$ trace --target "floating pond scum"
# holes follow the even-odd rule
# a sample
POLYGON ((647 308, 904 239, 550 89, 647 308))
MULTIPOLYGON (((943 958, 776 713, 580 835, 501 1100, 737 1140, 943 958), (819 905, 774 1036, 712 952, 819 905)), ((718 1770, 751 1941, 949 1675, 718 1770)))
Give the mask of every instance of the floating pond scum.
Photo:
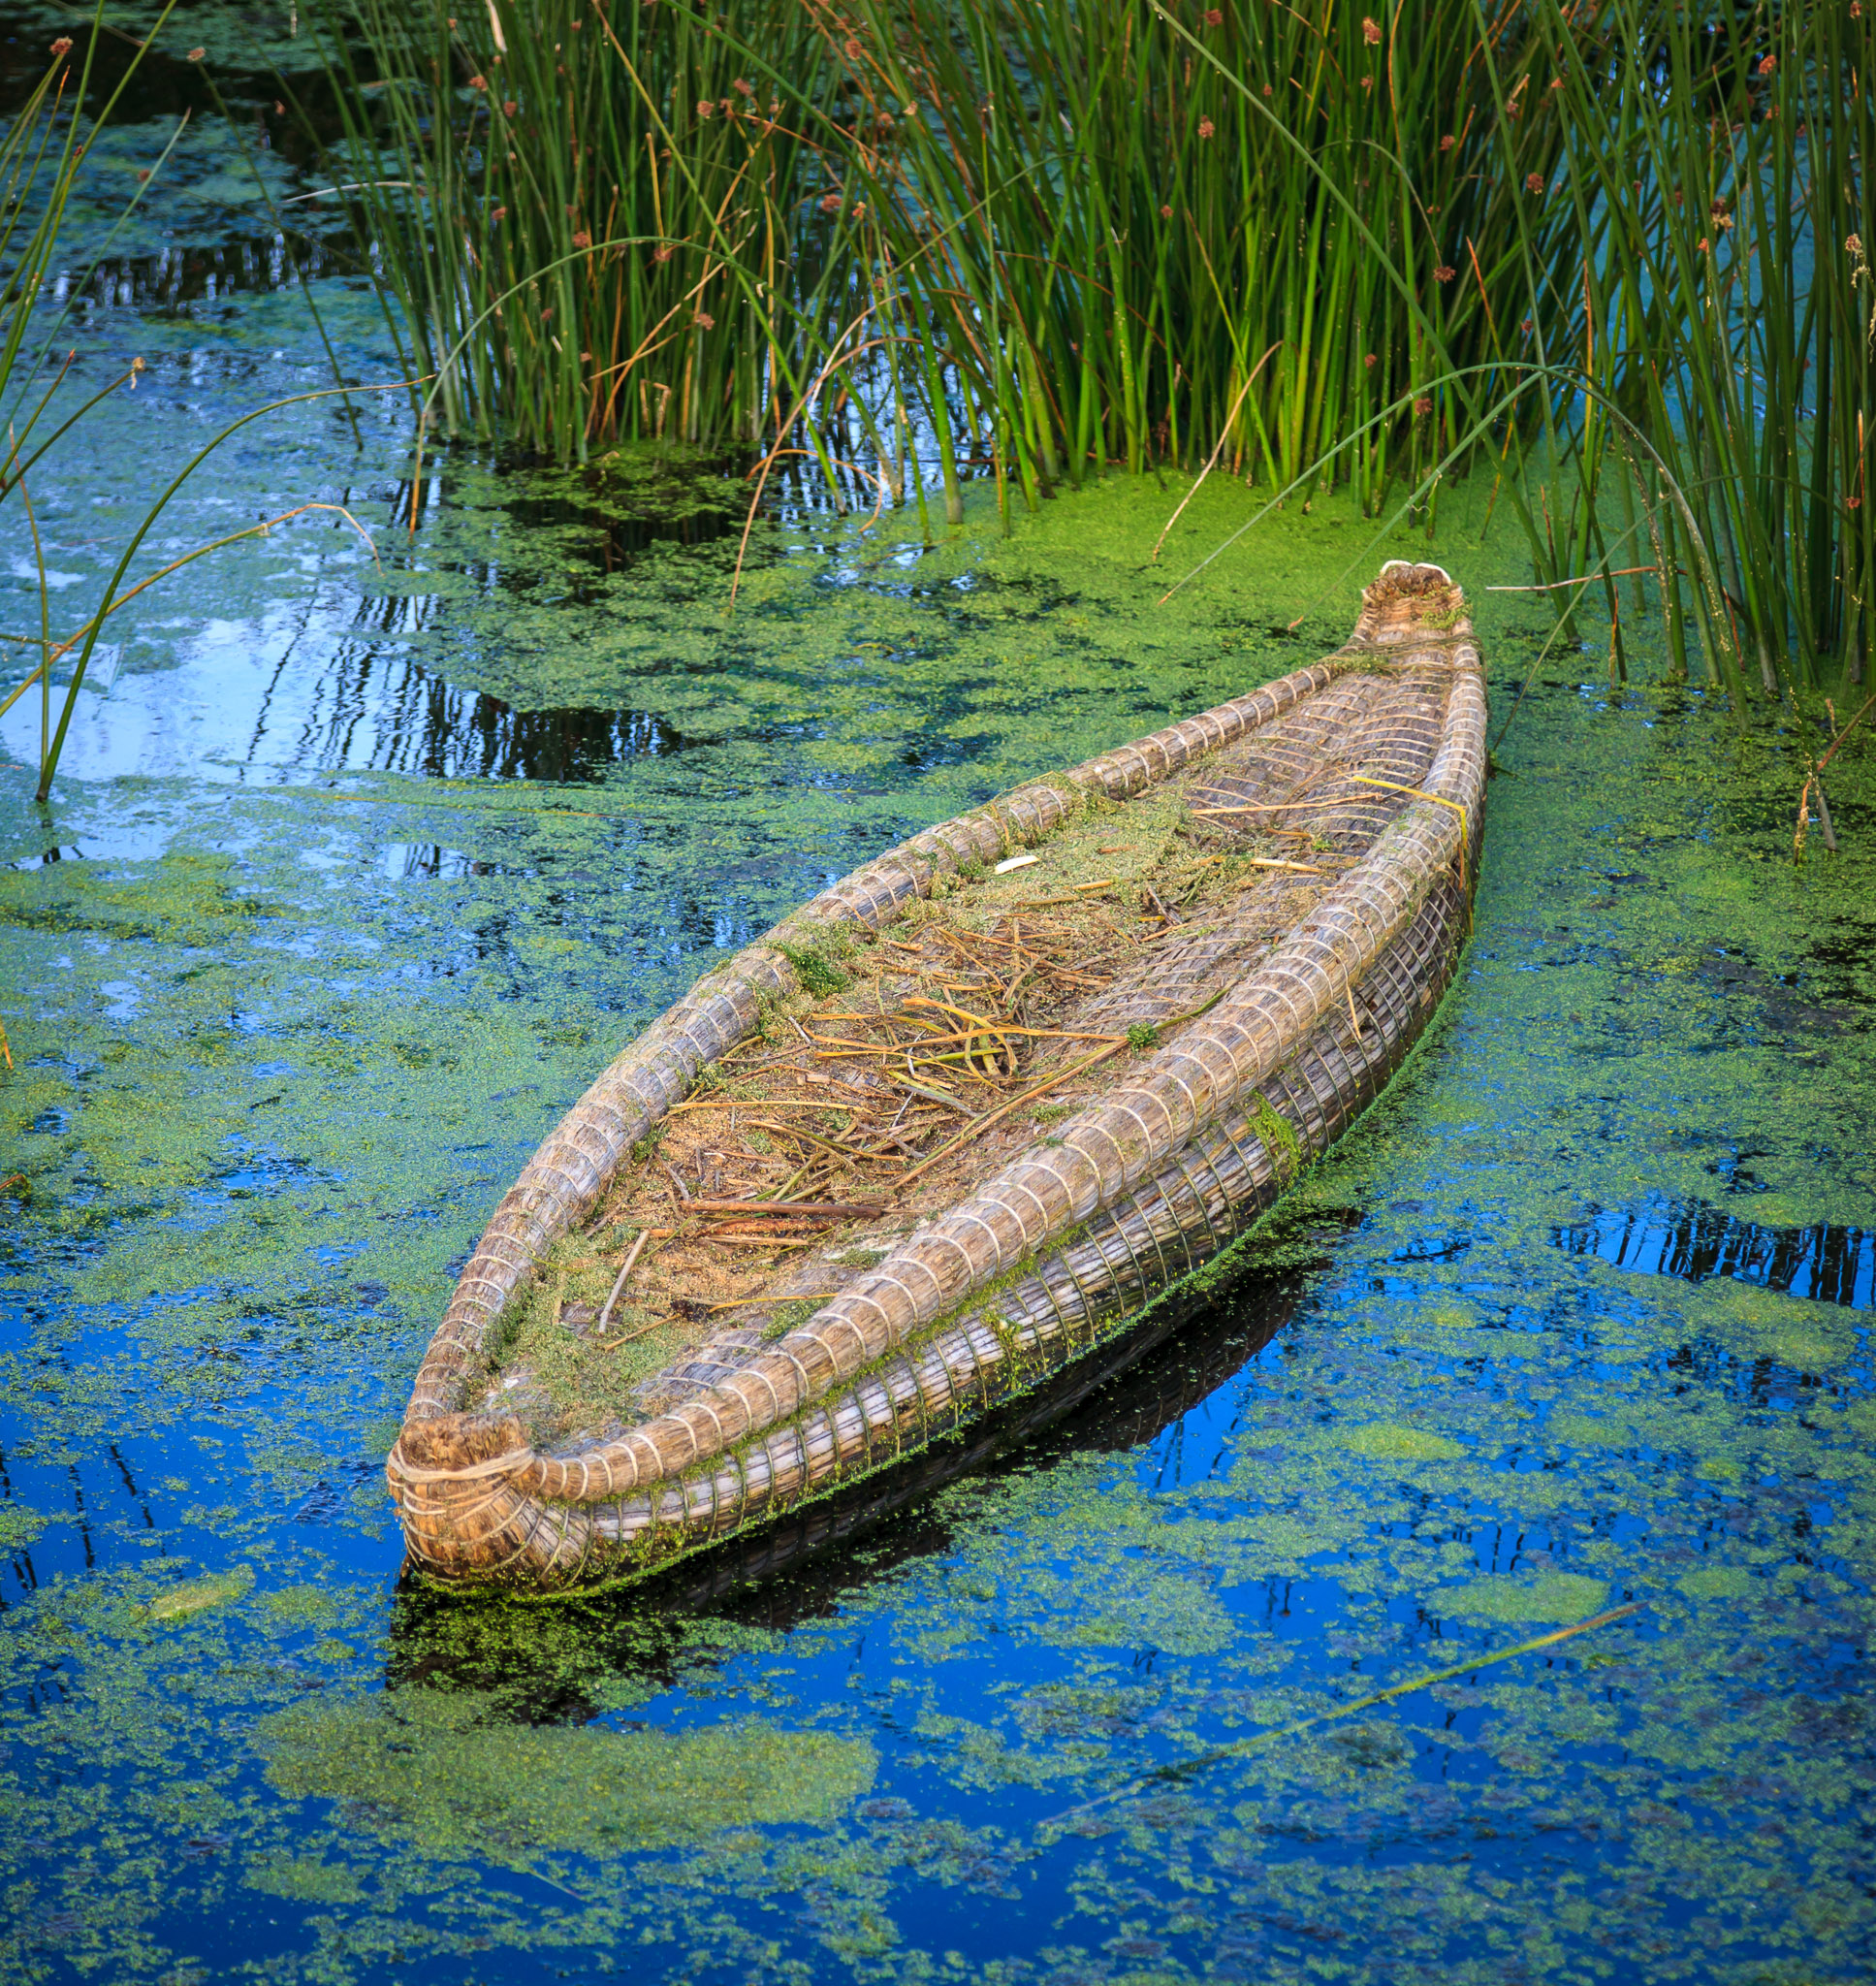
MULTIPOLYGON (((1320 1980, 1841 1985, 1865 1979, 1872 1925, 1867 1657, 1876 1539, 1876 1369, 1862 1271, 1847 1303, 1821 1300, 1803 1235, 1865 1250, 1876 1191, 1876 813, 1862 757, 1830 795, 1843 855, 1791 866, 1792 813, 1815 732, 1749 723, 1685 688, 1605 694, 1600 658, 1554 653, 1503 558, 1440 527, 1468 589, 1497 725, 1538 672, 1499 755, 1462 986, 1362 1122, 1292 1187, 1249 1252, 1261 1264, 1302 1224, 1316 1258, 1271 1341, 1236 1281, 1042 1441, 970 1452, 1022 1427, 1049 1382, 928 1450, 620 1589, 555 1601, 394 1579, 404 1544, 380 1473, 426 1340, 501 1192, 618 1044, 834 875, 988 795, 1252 689, 1337 646, 1354 614, 1287 642, 1272 633, 1352 550, 1330 498, 1284 514, 1219 590, 1176 596, 1143 561, 1172 503, 1149 479, 1109 481, 928 554, 910 570, 840 538, 713 651, 689 625, 714 555, 663 556, 563 616, 459 577, 489 550, 557 582, 565 544, 514 533, 468 466, 419 547, 448 606, 425 666, 517 709, 652 710, 698 744, 626 761, 579 790, 370 774, 277 720, 348 667, 366 559, 331 532, 330 632, 295 651, 242 784, 168 754, 123 773, 79 757, 49 823, 13 774, 7 862, 81 847, 84 858, 0 869, 10 1117, 1 1345, 0 1648, 9 1677, 0 1977, 66 1981, 697 1979, 701 1982, 1320 1980), (1174 1769, 1472 1659, 1479 1668, 1189 1773, 1174 1769), (1689 1231, 1693 1248, 1569 1249, 1562 1235, 1689 1231), (1639 1599, 1645 1610, 1507 1663, 1489 1658, 1639 1599), (634 605, 652 631, 620 658, 610 644, 634 605), (814 692, 821 729, 781 728, 814 692)), ((215 571, 216 647, 131 658, 112 699, 219 712, 276 669, 292 575, 280 538, 215 571)), ((563 1398, 627 1248, 624 1222, 563 1236, 515 1320, 515 1348, 563 1398)), ((712 1092, 639 1165, 647 1226, 674 1226, 668 1162, 699 1200, 747 1190, 712 1092)), ((607 1320, 623 1396, 675 1355, 655 1236, 607 1320)), ((910 1081, 994 1104, 936 1040, 910 1081)), ((788 1195, 874 1196, 829 1156, 788 1195)), ((1245 500, 1212 479, 1192 506, 1223 536, 1245 500)), ((857 945, 825 1001, 856 1013, 870 952, 857 945)), ((763 1250, 713 1248, 737 1294, 763 1250)), ((1073 881, 1115 874, 1102 829, 1073 881)), ((1057 1375, 1078 1389, 1129 1333, 1057 1375)), ((803 1047, 779 1009, 762 1057, 803 1047)), ((251 514, 279 464, 256 451, 251 514)))
POLYGON ((1486 695, 1462 593, 1441 567, 1391 561, 1371 587, 1351 640, 1320 661, 922 834, 845 878, 704 979, 614 1061, 530 1161, 484 1233, 424 1361, 387 1471, 413 1568, 432 1578, 553 1590, 639 1575, 916 1453, 1138 1325, 1158 1299, 1212 1269, 1386 1084, 1439 1005, 1464 942, 1482 829, 1486 695))

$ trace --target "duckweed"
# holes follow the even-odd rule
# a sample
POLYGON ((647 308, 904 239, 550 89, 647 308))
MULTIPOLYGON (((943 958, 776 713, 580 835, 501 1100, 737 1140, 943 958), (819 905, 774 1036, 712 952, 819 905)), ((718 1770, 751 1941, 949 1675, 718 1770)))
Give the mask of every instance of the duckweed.
MULTIPOLYGON (((560 1607, 401 1594, 380 1463, 453 1274, 516 1169, 598 1066, 700 968, 880 845, 1008 785, 1305 662, 1347 630, 1366 529, 1328 498, 1273 520, 1162 612, 1145 554, 1177 495, 1114 480, 999 528, 989 500, 943 545, 804 514, 764 527, 745 608, 722 617, 723 551, 661 540, 632 508, 668 471, 634 463, 554 484, 455 458, 430 523, 367 556, 282 530, 127 634, 118 684, 77 731, 51 816, 0 770, 0 1006, 16 1067, 0 1084, 13 1191, 0 1257, 0 1655, 12 1743, 0 1774, 8 1976, 306 1980, 634 1974, 764 1980, 1504 1979, 1850 1982, 1870 1940, 1866 1663, 1876 1559, 1876 1369, 1871 1359, 1876 822, 1868 756, 1846 747, 1831 798, 1843 854, 1790 866, 1791 819, 1813 714, 1730 714, 1685 689, 1609 690, 1606 649, 1539 656, 1538 613, 1484 583, 1522 575, 1472 534, 1488 492, 1453 492, 1434 549, 1473 589, 1498 713, 1538 674, 1498 755, 1473 942, 1455 997, 1385 1099, 1289 1197, 1276 1286, 1243 1285, 1053 1430, 844 1545, 816 1532, 771 1541, 789 1568, 743 1591, 704 1560, 641 1596, 560 1607), (1216 1749, 1436 1673, 1389 1702, 1189 1772, 1216 1749), (1635 1599, 1642 1612, 1501 1666, 1497 1650, 1635 1599)), ((134 406, 111 407, 70 490, 121 490, 126 467, 267 386, 314 383, 280 304, 260 297, 133 326, 152 368, 134 406)), ((175 530, 330 479, 383 524, 406 442, 395 406, 366 421, 364 466, 323 414, 287 416, 175 530)), ((48 520, 92 577, 89 509, 49 489, 48 520)), ((1222 536, 1247 494, 1217 477, 1181 521, 1222 536)), ((389 362, 335 284, 334 335, 360 364, 389 362)))

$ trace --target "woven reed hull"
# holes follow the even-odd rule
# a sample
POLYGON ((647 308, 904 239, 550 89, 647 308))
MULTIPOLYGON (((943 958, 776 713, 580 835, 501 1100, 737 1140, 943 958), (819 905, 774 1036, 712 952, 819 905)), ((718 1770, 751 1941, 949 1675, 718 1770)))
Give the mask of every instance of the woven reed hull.
POLYGON ((1434 634, 1376 589, 1343 656, 935 831, 848 878, 675 1008, 583 1100, 499 1209, 430 1348, 388 1472, 414 1570, 447 1580, 554 1591, 644 1575, 920 1453, 1138 1330, 1144 1313, 1175 1292, 1191 1293, 1281 1195, 1298 1167, 1326 1150, 1382 1092, 1440 1004, 1464 942, 1482 823, 1484 691, 1468 627, 1449 613, 1434 634), (462 1377, 500 1307, 556 1235, 586 1216, 631 1141, 685 1093, 698 1066, 754 1027, 761 993, 790 991, 789 944, 835 921, 883 923, 943 865, 1045 841, 1082 785, 1130 793, 1303 704, 1374 651, 1424 667, 1432 656, 1451 676, 1437 752, 1370 852, 1210 1019, 1187 1028, 1048 1141, 1086 1166, 1033 1150, 706 1396, 613 1439, 537 1455, 516 1419, 461 1411, 462 1377), (989 1234, 974 1259, 956 1235, 989 1234))
POLYGON ((739 1615, 779 1630, 852 1588, 916 1557, 949 1549, 948 1523, 911 1522, 869 1545, 863 1573, 844 1549, 955 1481, 991 1472, 1006 1460, 1046 1458, 1054 1453, 1127 1450, 1146 1443, 1233 1377, 1283 1327, 1294 1309, 1298 1290, 1291 1282, 1249 1293, 1234 1288, 1224 1306, 1214 1290, 1179 1291, 1154 1306, 1136 1323, 998 1408, 970 1423, 957 1438, 937 1440, 839 1491, 816 1496, 771 1523, 748 1529, 653 1578, 646 1597, 691 1611, 745 1587, 768 1592, 767 1581, 786 1580, 766 1603, 752 1590, 739 1615), (1179 1355, 1158 1357, 1176 1336, 1179 1355))
POLYGON ((1150 1442, 1239 1373, 1289 1322, 1302 1290, 1302 1276, 1290 1269, 1275 1280, 1249 1275, 1223 1303, 1212 1292, 1190 1292, 1158 1304, 1138 1326, 952 1438, 672 1566, 626 1590, 588 1595, 577 1622, 568 1618, 537 1670, 505 1609, 481 1618, 457 1612, 459 1590, 423 1580, 407 1583, 394 1604, 386 1676, 391 1686, 447 1682, 460 1688, 518 1695, 535 1721, 586 1720, 598 1711, 571 1678, 626 1671, 661 1687, 674 1679, 665 1649, 635 1631, 648 1608, 680 1616, 709 1607, 743 1624, 779 1632, 824 1617, 854 1592, 908 1564, 951 1549, 955 1522, 929 1507, 936 1491, 966 1477, 985 1478, 1074 1454, 1124 1452, 1150 1442), (580 1663, 566 1661, 569 1632, 585 1654, 580 1663), (863 1557, 848 1549, 864 1539, 863 1557))

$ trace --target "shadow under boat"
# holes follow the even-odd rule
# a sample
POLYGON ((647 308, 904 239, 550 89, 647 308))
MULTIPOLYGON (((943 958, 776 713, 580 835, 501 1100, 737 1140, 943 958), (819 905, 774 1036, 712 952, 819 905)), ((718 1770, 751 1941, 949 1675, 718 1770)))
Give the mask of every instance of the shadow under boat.
POLYGON ((730 1538, 628 1587, 550 1601, 444 1591, 411 1581, 394 1604, 387 1686, 439 1684, 490 1694, 524 1722, 583 1720, 597 1714, 593 1693, 605 1679, 628 1672, 649 1687, 667 1687, 697 1651, 684 1618, 707 1614, 730 1626, 779 1632, 834 1613, 843 1597, 951 1544, 954 1522, 929 1508, 933 1493, 963 1477, 1036 1467, 1079 1452, 1126 1452, 1151 1442, 1233 1378, 1288 1322, 1320 1257, 1302 1235, 1284 1248, 1284 1271, 1254 1270, 1226 1289, 1172 1296, 1154 1308, 1134 1330, 1074 1362, 1050 1383, 902 1462, 811 1503, 757 1532, 730 1538))

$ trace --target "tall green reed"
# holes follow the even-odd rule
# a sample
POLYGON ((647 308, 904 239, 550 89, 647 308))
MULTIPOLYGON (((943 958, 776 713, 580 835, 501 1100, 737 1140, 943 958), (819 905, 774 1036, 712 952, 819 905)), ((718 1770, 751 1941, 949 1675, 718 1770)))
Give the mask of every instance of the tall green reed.
MULTIPOLYGON (((1872 522, 1866 496, 1876 398, 1876 305, 1864 245, 1876 238, 1868 162, 1876 150, 1871 25, 1859 5, 1818 4, 1703 14, 1642 0, 1611 0, 1586 19, 1555 0, 1540 0, 1531 13, 1579 141, 1563 154, 1564 195, 1578 221, 1599 226, 1603 252, 1583 256, 1575 329, 1582 398, 1570 439, 1583 487, 1610 482, 1600 510, 1627 543, 1602 560, 1606 566, 1653 565, 1678 665, 1684 670, 1690 633, 1735 693, 1754 681, 1767 695, 1862 680, 1876 621, 1872 522)), ((1613 581, 1604 582, 1614 663, 1621 668, 1620 608, 1613 581)))
MULTIPOLYGON (((1411 23, 1316 0, 1310 14, 1237 1, 1194 18, 1263 89, 1253 109, 1192 52, 1148 0, 1038 0, 1038 4, 743 0, 711 16, 678 0, 619 11, 594 0, 545 0, 523 34, 507 1, 458 16, 362 0, 363 53, 327 24, 347 131, 334 176, 354 200, 445 425, 571 459, 619 434, 751 441, 804 392, 858 317, 874 363, 842 369, 848 409, 873 441, 912 418, 931 431, 951 516, 964 475, 987 468, 1030 496, 1093 463, 1194 463, 1224 439, 1234 470, 1285 480, 1398 400, 1404 411, 1351 463, 1369 499, 1437 458, 1450 425, 1435 374, 1495 347, 1516 268, 1518 196, 1479 169, 1489 150, 1486 81, 1465 0, 1443 0, 1411 23), (1326 175, 1369 220, 1365 238, 1323 189, 1326 175), (1316 162, 1302 170, 1283 129, 1301 134, 1316 162), (1371 250, 1385 240, 1398 281, 1371 250)), ((1532 172, 1548 172, 1561 139, 1546 98, 1518 127, 1518 154, 1532 172)), ((898 445, 885 448, 887 481, 900 483, 898 445)))
POLYGON ((804 390, 851 271, 830 244, 841 232, 814 204, 828 191, 811 104, 827 70, 822 38, 793 5, 739 0, 711 19, 675 6, 607 6, 599 0, 497 0, 452 15, 440 0, 409 7, 361 0, 320 21, 345 129, 331 162, 397 310, 413 368, 434 378, 429 402, 448 431, 499 435, 553 459, 586 461, 589 448, 622 438, 664 438, 708 446, 755 439, 770 406, 804 390))
POLYGON ((912 270, 920 338, 951 368, 965 416, 1029 492, 1089 464, 1196 464, 1222 444, 1233 471, 1288 485, 1353 435, 1359 442, 1329 473, 1352 476, 1371 509, 1397 476, 1419 478, 1451 449, 1454 374, 1517 346, 1527 286, 1522 248, 1533 236, 1547 266, 1571 251, 1562 218, 1530 221, 1525 180, 1546 184, 1566 138, 1517 6, 1478 26, 1469 0, 1366 13, 1340 0, 1275 9, 1256 0, 1161 10, 1145 0, 1048 0, 958 8, 939 0, 809 0, 849 76, 853 176, 912 270), (1499 130, 1486 50, 1516 78, 1517 113, 1499 130), (1508 145, 1515 175, 1484 169, 1508 145))

